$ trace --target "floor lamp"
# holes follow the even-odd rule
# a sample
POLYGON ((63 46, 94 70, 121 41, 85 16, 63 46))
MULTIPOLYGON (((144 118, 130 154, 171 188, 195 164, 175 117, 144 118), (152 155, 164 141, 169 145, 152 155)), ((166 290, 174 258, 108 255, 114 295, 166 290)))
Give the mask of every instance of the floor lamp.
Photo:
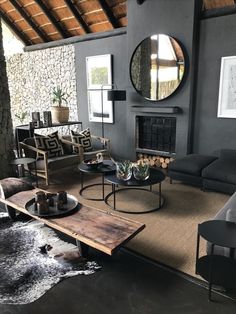
POLYGON ((125 101, 126 99, 126 91, 124 90, 120 90, 116 89, 116 86, 112 84, 101 85, 101 101, 102 119, 102 136, 104 139, 104 112, 103 95, 103 91, 106 90, 107 92, 107 100, 110 101, 125 101), (111 87, 115 87, 115 89, 108 89, 109 85, 111 87), (104 88, 105 87, 107 88, 104 88))

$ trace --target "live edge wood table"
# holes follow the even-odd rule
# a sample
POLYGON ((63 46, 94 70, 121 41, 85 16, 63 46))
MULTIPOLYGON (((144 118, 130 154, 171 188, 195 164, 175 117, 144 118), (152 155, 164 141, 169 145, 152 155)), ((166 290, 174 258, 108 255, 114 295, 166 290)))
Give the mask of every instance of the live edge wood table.
POLYGON ((35 193, 41 189, 34 189, 32 190, 19 192, 6 199, 0 198, 0 202, 12 207, 21 212, 32 217, 33 218, 42 222, 46 225, 63 233, 75 239, 80 242, 83 255, 87 254, 88 247, 92 247, 109 255, 111 255, 138 233, 145 228, 144 224, 100 210, 90 207, 81 204, 80 208, 77 212, 65 217, 45 219, 31 214, 25 208, 25 204, 31 199, 35 197, 35 193))

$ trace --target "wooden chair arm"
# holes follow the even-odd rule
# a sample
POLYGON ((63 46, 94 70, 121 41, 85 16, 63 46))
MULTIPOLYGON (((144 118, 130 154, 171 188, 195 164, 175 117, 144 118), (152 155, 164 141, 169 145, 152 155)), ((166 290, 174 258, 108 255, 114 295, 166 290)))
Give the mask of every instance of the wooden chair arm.
POLYGON ((26 144, 22 142, 20 142, 19 145, 21 149, 24 149, 25 148, 33 151, 37 153, 41 154, 45 156, 47 156, 48 152, 37 148, 33 146, 26 144))
POLYGON ((99 140, 101 143, 109 149, 110 145, 110 139, 101 137, 100 136, 92 135, 91 134, 91 138, 99 140))

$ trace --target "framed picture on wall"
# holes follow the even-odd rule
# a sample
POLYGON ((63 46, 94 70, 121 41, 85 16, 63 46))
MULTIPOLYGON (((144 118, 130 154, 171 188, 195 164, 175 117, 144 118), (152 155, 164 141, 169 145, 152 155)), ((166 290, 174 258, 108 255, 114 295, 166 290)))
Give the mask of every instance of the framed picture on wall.
POLYGON ((222 118, 236 118, 236 56, 232 56, 228 57, 222 57, 221 60, 220 83, 219 87, 218 110, 217 117, 222 118))
POLYGON ((107 54, 105 55, 90 56, 86 58, 86 64, 87 86, 88 108, 89 117, 89 121, 94 122, 113 123, 113 102, 107 100, 107 90, 112 89, 112 55, 107 54))

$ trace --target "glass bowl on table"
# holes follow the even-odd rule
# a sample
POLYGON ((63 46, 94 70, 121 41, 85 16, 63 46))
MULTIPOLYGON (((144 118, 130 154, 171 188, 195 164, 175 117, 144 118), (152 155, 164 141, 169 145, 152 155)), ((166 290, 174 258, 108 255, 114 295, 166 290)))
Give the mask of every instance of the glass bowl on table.
POLYGON ((126 181, 130 179, 132 175, 132 165, 133 165, 131 161, 127 160, 120 162, 115 162, 116 166, 116 172, 117 178, 122 180, 126 181))
POLYGON ((135 179, 138 180, 147 180, 149 178, 150 174, 150 170, 149 163, 142 160, 138 160, 137 162, 133 164, 133 174, 135 179))

